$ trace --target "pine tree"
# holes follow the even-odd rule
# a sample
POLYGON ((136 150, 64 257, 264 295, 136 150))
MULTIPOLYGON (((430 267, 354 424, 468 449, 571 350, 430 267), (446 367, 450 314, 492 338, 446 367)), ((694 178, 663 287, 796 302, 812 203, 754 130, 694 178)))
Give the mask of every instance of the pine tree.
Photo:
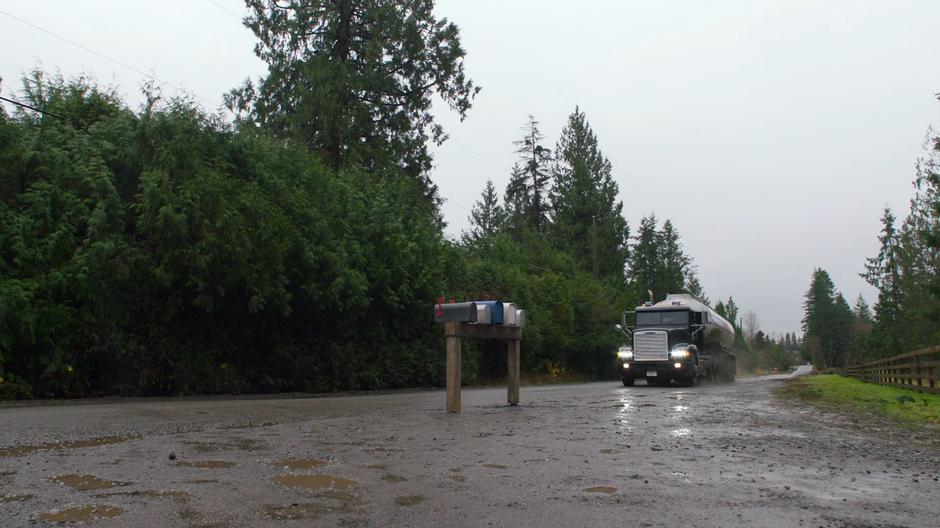
POLYGON ((737 317, 738 315, 738 308, 734 301, 732 296, 729 297, 728 301, 725 306, 727 313, 727 320, 732 323, 736 328, 738 325, 737 317))
POLYGON ((514 142, 520 161, 514 165, 504 199, 509 224, 515 230, 528 229, 538 233, 544 233, 548 220, 549 209, 546 198, 550 176, 551 151, 541 143, 544 138, 538 127, 539 123, 530 115, 526 124, 523 128, 524 132, 523 138, 514 142))
POLYGON ((878 240, 882 244, 877 256, 868 258, 865 265, 866 271, 860 275, 870 284, 879 290, 878 300, 875 305, 875 322, 874 331, 877 344, 881 349, 881 355, 890 355, 901 352, 902 347, 899 329, 901 322, 901 261, 899 236, 895 228, 895 217, 889 208, 885 208, 882 217, 882 230, 878 240))
POLYGON ((429 141, 441 142, 447 137, 431 113, 433 97, 437 97, 464 119, 479 88, 465 75, 458 26, 434 15, 434 1, 384 2, 305 0, 245 0, 250 11, 244 22, 259 39, 254 52, 267 66, 267 73, 255 84, 249 81, 229 94, 226 103, 248 123, 257 123, 282 137, 294 139, 323 154, 335 169, 351 162, 376 170, 392 165, 417 178, 426 174, 430 167, 429 141))
POLYGON ((804 308, 804 315, 802 327, 807 340, 812 340, 813 363, 820 368, 828 368, 833 366, 834 352, 836 345, 835 338, 836 310, 835 287, 828 273, 821 268, 817 268, 813 274, 809 290, 805 293, 804 308))
POLYGON ((499 205, 497 193, 491 179, 487 181, 482 196, 474 205, 469 218, 470 224, 470 230, 464 233, 463 238, 465 244, 474 245, 497 234, 502 228, 505 220, 503 208, 499 205))
POLYGON ((680 293, 685 289, 686 279, 690 271, 691 259, 684 254, 678 233, 671 221, 667 219, 664 223, 662 230, 658 234, 658 244, 661 263, 660 274, 657 278, 655 291, 664 293, 680 293))
POLYGON ((628 276, 636 291, 637 298, 646 300, 648 296, 647 290, 653 291, 654 301, 664 298, 666 292, 657 291, 659 277, 662 275, 662 262, 660 258, 659 239, 656 229, 657 225, 655 214, 642 218, 640 224, 630 256, 630 263, 628 276))
POLYGON ((611 164, 599 149, 598 141, 583 112, 577 108, 570 116, 555 149, 555 163, 552 169, 552 187, 549 195, 552 213, 551 235, 555 246, 567 252, 577 259, 582 269, 599 277, 616 276, 622 280, 628 255, 629 228, 622 214, 623 203, 617 200, 618 187, 611 175, 611 164))

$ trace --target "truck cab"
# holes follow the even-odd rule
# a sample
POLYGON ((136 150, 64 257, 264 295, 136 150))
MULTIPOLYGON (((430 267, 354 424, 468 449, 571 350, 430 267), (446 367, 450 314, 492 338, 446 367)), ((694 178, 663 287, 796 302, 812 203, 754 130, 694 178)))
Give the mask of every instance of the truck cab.
POLYGON ((644 379, 651 385, 668 385, 674 380, 686 385, 695 385, 701 376, 734 380, 734 356, 728 349, 735 339, 733 326, 699 300, 687 294, 667 295, 666 300, 656 304, 648 303, 624 314, 624 325, 617 327, 632 339, 632 346, 621 347, 617 353, 617 366, 624 385, 632 386, 636 379, 644 379), (633 315, 633 324, 628 326, 626 318, 633 315))

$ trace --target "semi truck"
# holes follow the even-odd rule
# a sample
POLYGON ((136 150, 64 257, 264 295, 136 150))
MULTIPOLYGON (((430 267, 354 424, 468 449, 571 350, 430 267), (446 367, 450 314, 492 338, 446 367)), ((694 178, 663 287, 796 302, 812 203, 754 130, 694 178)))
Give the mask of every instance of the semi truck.
POLYGON ((674 381, 693 387, 700 379, 731 382, 735 380, 736 356, 730 351, 735 339, 735 329, 729 322, 700 300, 688 294, 668 294, 664 300, 657 303, 648 302, 632 311, 624 312, 622 323, 615 327, 633 342, 619 348, 616 355, 617 367, 624 386, 633 386, 636 379, 645 379, 647 384, 665 386, 674 381))

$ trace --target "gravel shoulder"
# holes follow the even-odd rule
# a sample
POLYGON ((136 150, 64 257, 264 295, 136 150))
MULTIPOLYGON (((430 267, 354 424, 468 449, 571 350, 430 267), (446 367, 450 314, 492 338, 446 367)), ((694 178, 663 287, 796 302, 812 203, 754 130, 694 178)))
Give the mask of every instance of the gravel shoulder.
POLYGON ((464 412, 456 416, 443 412, 444 392, 416 392, 352 397, 152 400, 53 405, 0 406, 0 517, 13 526, 54 525, 61 519, 85 520, 93 526, 424 526, 434 524, 453 526, 674 526, 681 522, 697 526, 889 527, 937 525, 940 490, 940 451, 929 442, 886 424, 833 413, 773 396, 786 378, 778 376, 691 388, 623 387, 614 382, 523 388, 521 406, 505 407, 505 389, 468 389, 463 394, 464 412))

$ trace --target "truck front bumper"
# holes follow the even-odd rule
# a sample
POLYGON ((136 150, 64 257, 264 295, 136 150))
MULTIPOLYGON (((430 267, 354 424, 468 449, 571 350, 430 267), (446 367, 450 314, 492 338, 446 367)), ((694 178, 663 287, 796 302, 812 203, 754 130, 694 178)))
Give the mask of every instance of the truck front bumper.
POLYGON ((621 378, 630 379, 650 379, 654 378, 661 379, 665 378, 674 379, 679 379, 689 377, 693 372, 692 361, 644 361, 642 362, 622 362, 619 368, 621 378))

